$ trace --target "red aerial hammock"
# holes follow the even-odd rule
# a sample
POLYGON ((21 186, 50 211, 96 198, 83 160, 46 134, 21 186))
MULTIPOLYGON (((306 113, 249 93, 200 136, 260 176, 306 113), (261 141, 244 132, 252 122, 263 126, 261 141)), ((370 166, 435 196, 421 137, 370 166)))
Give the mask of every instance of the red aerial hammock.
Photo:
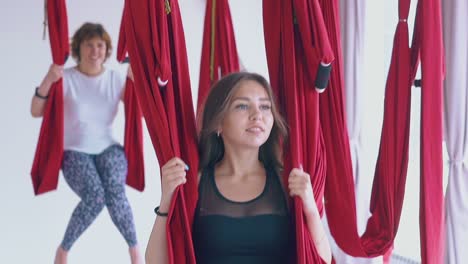
MULTIPOLYGON (((312 134, 308 133, 307 139, 310 141, 304 142, 305 148, 313 150, 309 157, 307 153, 303 153, 297 149, 293 152, 289 152, 293 155, 289 158, 293 161, 296 160, 295 166, 299 166, 302 159, 304 165, 308 166, 312 165, 311 168, 305 168, 306 170, 311 171, 313 176, 313 180, 316 196, 316 200, 318 200, 319 208, 322 208, 321 199, 320 199, 323 195, 323 189, 324 179, 323 175, 325 164, 324 165, 323 154, 324 148, 322 138, 320 132, 321 129, 316 117, 318 116, 318 101, 317 96, 311 93, 311 91, 304 91, 304 89, 297 90, 292 90, 292 94, 291 98, 295 99, 299 99, 298 102, 301 102, 301 106, 289 103, 289 107, 293 107, 297 106, 302 111, 307 112, 307 118, 304 118, 304 120, 311 121, 306 124, 297 122, 293 120, 294 126, 298 129, 293 132, 296 134, 291 136, 296 138, 296 140, 292 140, 293 143, 297 141, 300 136, 302 131, 312 131, 312 134), (307 103, 311 106, 306 108, 304 102, 304 97, 307 97, 307 103), (314 146, 315 143, 316 148, 310 148, 310 145, 314 146), (298 157, 307 155, 307 157, 301 157, 301 161, 298 157)), ((188 207, 193 204, 197 199, 192 200, 193 203, 186 208, 183 203, 188 201, 184 198, 184 194, 193 195, 189 197, 191 198, 196 197, 196 190, 192 189, 197 185, 193 182, 195 178, 193 174, 188 180, 193 184, 187 184, 181 188, 180 197, 174 200, 170 210, 171 216, 169 223, 168 233, 169 243, 169 249, 171 264, 172 262, 181 263, 194 263, 193 248, 191 242, 191 231, 190 233, 191 223, 186 223, 192 220, 194 208, 188 207), (182 251, 186 253, 184 254, 174 256, 174 247, 182 251), (181 203, 181 206, 177 205, 177 210, 174 210, 174 203, 181 203), (188 236, 187 237, 180 239, 184 235, 188 236), (178 224, 171 225, 176 222, 178 224), (192 190, 194 192, 189 192, 192 190), (182 232, 186 231, 185 233, 182 232)), ((284 54, 289 54, 287 53, 293 51, 297 49, 300 56, 301 48, 308 47, 301 43, 294 43, 290 46, 292 44, 285 40, 291 40, 287 39, 280 40, 282 36, 271 31, 266 28, 265 30, 266 40, 268 35, 273 38, 273 46, 269 48, 267 46, 267 53, 273 57, 269 57, 270 74, 272 79, 276 80, 271 82, 275 88, 277 83, 284 84, 284 87, 288 87, 288 85, 296 85, 298 83, 304 86, 311 83, 306 76, 313 76, 313 70, 311 71, 310 69, 317 69, 318 63, 321 59, 325 63, 331 62, 331 58, 328 62, 325 55, 329 54, 318 54, 321 56, 316 56, 315 60, 307 60, 309 63, 314 61, 318 62, 312 67, 308 67, 306 72, 303 68, 304 61, 299 61, 295 62, 287 61, 291 68, 284 66, 287 64, 282 64, 276 63, 285 56, 284 54), (281 48, 284 49, 283 54, 280 53, 278 54, 280 45, 282 45, 281 48), (285 47, 289 47, 293 49, 285 49, 285 47), (278 73, 278 76, 274 75, 278 73), (279 82, 281 79, 282 83, 279 82), (297 71, 297 75, 295 74, 297 71)), ((140 82, 147 85, 146 86, 143 92, 139 92, 144 96, 139 95, 139 98, 150 99, 155 99, 151 97, 155 95, 156 100, 162 101, 160 97, 158 97, 160 91, 157 85, 156 77, 153 74, 162 72, 158 69, 155 69, 155 67, 160 67, 163 63, 156 64, 157 59, 161 59, 163 57, 156 57, 156 58, 149 56, 150 58, 143 55, 148 54, 145 50, 146 49, 150 51, 152 47, 150 38, 150 45, 136 45, 137 40, 139 44, 144 43, 149 40, 144 38, 146 37, 138 34, 143 34, 141 30, 147 30, 149 22, 144 20, 142 24, 139 17, 137 18, 138 11, 144 11, 137 8, 138 5, 133 2, 127 6, 134 6, 136 11, 131 11, 136 15, 129 15, 130 22, 127 21, 126 25, 130 24, 131 28, 130 30, 127 26, 126 31, 131 32, 131 34, 134 34, 135 41, 134 46, 129 48, 131 58, 136 58, 137 62, 136 69, 136 75, 137 85, 139 81, 140 82), (132 27, 132 23, 136 23, 132 27), (141 29, 139 32, 135 30, 141 29), (156 90, 152 90, 155 86, 156 90)), ((300 222, 302 215, 297 213, 298 212, 301 212, 300 204, 297 204, 296 212, 296 219, 299 223, 297 226, 298 230, 298 260, 300 263, 321 261, 314 250, 313 245, 310 240, 310 237, 307 237, 307 233, 304 234, 303 230, 304 226, 302 221, 302 230, 300 222)), ((165 154, 165 156, 161 156, 158 154, 160 161, 165 159, 166 160, 173 156, 171 152, 172 149, 177 155, 178 145, 175 144, 174 139, 175 135, 171 134, 174 136, 170 143, 159 140, 156 136, 152 137, 157 152, 161 152, 165 154), (171 143, 174 144, 168 148, 162 148, 158 145, 164 146, 171 143)), ((174 107, 174 105, 170 105, 170 101, 172 89, 162 88, 163 92, 166 91, 167 93, 162 93, 165 94, 168 100, 165 101, 165 105, 168 111, 168 115, 164 117, 171 116, 175 116, 170 114, 174 107)), ((162 134, 166 133, 167 137, 159 137, 163 139, 170 139, 168 130, 174 133, 177 123, 172 123, 172 126, 164 126, 158 127, 163 130, 162 134)), ((339 112, 341 110, 332 109, 332 111, 337 111, 334 116, 341 114, 341 119, 337 120, 333 120, 338 123, 334 123, 335 126, 341 126, 345 129, 339 130, 340 131, 346 132, 343 114, 339 112)), ((396 69, 393 67, 391 71, 391 76, 395 77, 401 74, 401 76, 405 76, 405 71, 400 69, 396 69)), ((145 106, 142 108, 149 108, 144 111, 147 121, 149 117, 153 118, 156 116, 148 115, 149 110, 151 110, 151 107, 159 107, 153 103, 145 106)), ((387 242, 383 241, 382 244, 376 243, 370 246, 385 249, 391 246, 391 242, 387 242)), ((288 19, 289 25, 293 24, 293 20, 291 16, 292 12, 292 8, 287 6, 283 6, 283 10, 287 10, 291 11, 289 14, 289 18, 285 15, 285 19, 288 19)), ((400 145, 396 146, 390 145, 390 147, 396 147, 397 150, 405 149, 405 145, 407 148, 407 140, 404 139, 400 141, 400 145)), ((345 154, 350 155, 346 151, 347 148, 349 151, 348 139, 344 140, 338 134, 338 140, 343 140, 337 143, 345 144, 345 154)), ((286 28, 286 31, 290 36, 298 38, 299 33, 296 31, 295 35, 291 28, 286 28)), ((399 122, 405 124, 398 124, 403 128, 398 131, 404 135, 407 135, 406 129, 407 125, 404 122, 399 122)), ((184 153, 181 153, 181 156, 186 160, 194 159, 196 157, 196 151, 192 154, 184 157, 184 153)), ((409 85, 411 78, 407 77, 402 80, 395 78, 392 80, 398 80, 402 81, 403 85, 409 85)), ((388 157, 384 151, 379 157, 379 162, 385 162, 387 157, 388 157)), ((347 163, 346 155, 344 158, 332 159, 334 162, 335 160, 344 161, 340 164, 350 164, 349 158, 347 163)), ((314 11, 319 10, 316 4, 311 8, 303 8, 297 10, 303 10, 314 11)), ((380 250, 383 252, 376 252, 379 250, 372 251, 370 252, 366 252, 362 254, 381 254, 386 250, 380 250)), ((164 122, 168 123, 166 119, 156 119, 157 124, 164 124, 164 122)), ((183 129, 181 130, 184 135, 189 135, 193 131, 183 129)), ((185 59, 186 60, 186 56, 178 57, 172 56, 172 53, 171 56, 174 60, 181 59, 181 60, 185 59)), ((398 163, 399 167, 401 168, 405 167, 405 160, 404 157, 402 162, 398 163)), ((166 7, 171 6, 174 8, 174 0, 170 3, 166 0, 166 7)), ((385 181, 377 181, 376 186, 381 186, 387 182, 385 181)), ((399 86, 394 84, 390 77, 388 86, 399 86)), ((181 51, 176 49, 170 51, 175 54, 177 50, 185 54, 185 48, 181 51)), ((164 28, 158 30, 157 34, 164 34, 164 28)), ((143 8, 150 6, 150 3, 142 3, 143 8)), ((188 147, 183 149, 187 151, 194 150, 195 147, 192 148, 188 147)), ((409 61, 408 56, 400 58, 404 61, 409 61)), ((188 136, 187 142, 193 142, 190 140, 196 138, 188 136)), ((182 111, 178 113, 183 112, 187 110, 186 107, 184 111, 184 104, 181 104, 182 111)), ((403 117, 409 112, 398 111, 399 114, 403 113, 403 117)), ((177 36, 173 36, 172 43, 178 43, 173 39, 177 39, 177 36)), ((300 15, 296 14, 297 21, 304 21, 299 19, 300 15)), ((300 143, 299 145, 294 145, 299 149, 303 147, 300 143)), ((407 66, 406 75, 409 75, 409 66, 407 66)), ((397 34, 396 40, 396 44, 398 44, 398 35, 404 35, 402 34, 397 34)), ((179 24, 179 29, 181 28, 180 23, 180 18, 177 16, 179 24)), ((401 47, 404 53, 404 43, 402 46, 400 43, 400 49, 401 47)), ((385 120, 391 119, 392 115, 389 117, 386 116, 385 120)), ((338 101, 337 105, 342 104, 342 100, 338 101)), ((396 232, 396 230, 389 227, 389 229, 392 229, 391 232, 396 232)), ((398 59, 398 56, 394 55, 394 60, 398 59)), ((187 123, 182 122, 178 124, 187 125, 187 123)), ((396 218, 399 219, 399 213, 397 212, 396 218)), ((354 199, 350 199, 347 201, 352 201, 354 204, 354 199)), ((149 7, 150 13, 154 10, 149 7)), ((318 41, 317 37, 311 40, 318 41)), ((279 15, 279 12, 280 11, 276 10, 277 13, 273 13, 279 15)), ((308 52, 304 52, 307 55, 312 53, 308 52)), ((401 212, 401 207, 396 209, 401 212)), ((307 31, 302 30, 301 33, 302 34, 307 31)), ((378 231, 376 228, 370 231, 378 231)), ((360 244, 359 243, 357 251, 359 251, 360 244)), ((167 16, 163 15, 158 18, 165 17, 167 16)), ((190 127, 194 122, 188 124, 190 127)), ((407 152, 405 156, 404 152, 402 155, 407 157, 407 152)), ((357 232, 353 232, 356 234, 351 234, 357 236, 357 232)), ((403 121, 406 121, 408 119, 403 118, 403 121)), ((313 18, 317 19, 317 16, 313 16, 313 18)), ((267 17, 264 21, 269 21, 267 17)), ((316 48, 319 43, 315 43, 316 48)), ((385 148, 385 143, 381 148, 385 148)), ((355 209, 352 205, 350 209, 355 209)), ((296 2, 297 6, 301 3, 296 2)), ((158 37, 157 36, 153 36, 153 39, 158 37)), ((325 45, 325 49, 321 50, 328 50, 325 45)), ((191 104, 190 99, 187 103, 191 104)), ((151 21, 155 23, 156 19, 151 21)), ((177 89, 174 89, 174 92, 177 92, 177 89)), ((393 97, 388 95, 389 99, 393 97)), ((307 4, 308 3, 300 2, 303 4, 307 4)), ((399 184, 400 189, 401 191, 401 184, 399 184)), ((164 54, 156 54, 162 56, 164 54)), ((400 26, 401 30, 400 31, 404 29, 400 26)), ((389 180, 384 177, 384 180, 389 180)), ((316 23, 314 25, 321 25, 316 23)), ((301 35, 302 39, 305 37, 301 35)), ((290 89, 283 89, 287 91, 290 89)), ((161 104, 158 106, 162 108, 161 104)), ((158 9, 162 11, 162 8, 158 9)), ((309 19, 312 16, 308 16, 309 19)), ((274 23, 270 24, 274 26, 274 23)), ((317 31, 313 32, 317 34, 317 31)), ((319 39, 323 41, 323 38, 319 39)), ((394 54, 397 54, 396 50, 394 54)), ((292 168, 292 165, 288 166, 292 168)), ((353 186, 351 183, 349 186, 353 186)), ((346 192, 348 190, 342 190, 346 192)), ((355 210, 354 212, 354 218, 355 216, 355 210)), ((387 219, 383 219, 384 222, 387 219)), ((323 31, 318 31, 319 32, 324 32, 323 31)), ((174 31, 173 33, 178 33, 174 31)), ((184 65, 186 66, 186 61, 184 65)), ((390 99, 386 101, 391 101, 390 99)), ((334 17, 337 19, 337 16, 334 17)), ((296 110, 294 107, 293 110, 296 110)), ((353 211, 350 212, 353 214, 353 211)), ((170 10, 168 13, 170 14, 170 10)), ((298 22, 300 26, 300 22, 298 22)), ((182 88, 185 86, 181 86, 182 88)), ((352 176, 350 179, 352 180, 352 176)), ((401 183, 400 181, 397 183, 401 183)), ((293 112, 297 111, 290 111, 293 112)), ((324 122, 323 120, 320 121, 324 122)), ((286 98, 288 100, 290 99, 286 98)), ((394 217, 396 216, 392 215, 394 217)))
MULTIPOLYGON (((326 162, 319 118, 319 98, 313 84, 316 80, 319 63, 330 64, 334 58, 325 27, 323 18, 318 1, 298 0, 294 1, 274 0, 264 0, 263 4, 264 32, 270 82, 278 97, 285 114, 290 130, 289 144, 285 150, 285 171, 289 172, 292 167, 303 166, 304 170, 310 173, 316 201, 320 212, 324 212, 322 200, 325 181, 326 162)), ((295 213, 297 256, 297 263, 322 263, 323 261, 316 250, 310 234, 306 229, 305 221, 302 211, 302 205, 296 198, 295 203, 295 213)), ((286 182, 287 173, 283 176, 286 182)))
MULTIPOLYGON (((273 86, 280 87, 279 98, 285 98, 286 115, 292 131, 292 142, 291 159, 295 167, 302 160, 310 171, 318 205, 322 209, 322 203, 325 174, 324 162, 319 157, 326 154, 326 169, 327 179, 326 189, 327 213, 332 233, 340 247, 351 255, 367 257, 384 254, 392 245, 399 221, 406 177, 409 129, 410 77, 409 52, 407 26, 400 23, 396 36, 392 65, 386 91, 384 127, 371 208, 374 214, 369 221, 367 231, 360 240, 357 230, 353 180, 349 147, 344 111, 342 65, 342 60, 339 28, 338 5, 337 1, 323 1, 321 6, 317 5, 317 1, 294 1, 294 7, 284 2, 274 5, 272 1, 264 1, 265 37, 271 82, 273 86), (317 67, 324 49, 319 43, 329 41, 334 51, 337 61, 332 73, 328 91, 319 100, 310 87, 311 80, 304 82, 304 71, 299 70, 303 64, 317 67), (300 19, 303 10, 310 10, 323 14, 324 23, 315 23, 307 31, 302 30, 304 21, 300 19), (310 50, 316 54, 314 58, 303 61, 302 50, 310 50), (328 30, 328 36, 320 35, 310 39, 305 36, 322 32, 325 24, 328 30), (350 219, 351 225, 344 225, 342 219, 350 219), (396 68, 397 59, 401 66, 396 68), (396 100, 400 94, 403 100, 396 100), (320 118, 318 109, 320 103, 320 118), (396 113, 389 110, 396 109, 396 113)), ((315 247, 309 240, 300 237, 308 234, 298 229, 298 263, 318 262, 302 248, 315 247)), ((409 2, 402 2, 402 17, 408 17, 409 2)), ((303 226, 300 221, 296 221, 296 225, 303 226)), ((314 76, 310 70, 308 76, 314 76)))
MULTIPOLYGON (((408 46, 408 27, 407 22, 410 0, 399 0, 399 21, 394 41, 394 49, 386 88, 384 121, 379 156, 376 169, 370 209, 372 214, 364 234, 359 240, 355 220, 355 209, 350 155, 342 102, 343 86, 340 72, 332 72, 329 91, 321 99, 321 118, 327 150, 327 160, 329 165, 327 169, 326 199, 327 215, 332 233, 339 246, 348 253, 355 256, 375 256, 383 254, 392 246, 398 227, 403 202, 407 168, 411 94, 411 85, 417 70, 419 46, 430 46, 425 52, 436 52, 436 62, 426 62, 423 72, 431 72, 425 77, 434 79, 427 82, 424 90, 427 100, 423 94, 422 126, 423 139, 422 146, 423 150, 429 146, 430 151, 422 151, 422 181, 421 196, 422 210, 429 215, 422 215, 421 226, 429 228, 422 231, 421 247, 423 254, 423 263, 441 263, 441 233, 442 211, 441 130, 441 105, 440 98, 442 71, 440 23, 440 5, 421 1, 418 6, 418 12, 428 12, 432 15, 418 15, 412 50, 408 46), (425 42, 421 42, 418 25, 428 36, 425 42), (348 219, 352 221, 350 225, 343 225, 342 219, 348 219), (424 210, 429 206, 434 206, 430 212, 424 210), (419 20, 424 18, 432 22, 428 23, 419 20), (427 237, 431 237, 431 243, 427 244, 427 237), (425 189, 431 189, 431 196, 425 189), (433 141, 424 140, 425 136, 433 141), (429 121, 428 116, 434 117, 429 121), (425 253, 431 257, 424 257, 425 253)), ((336 11, 330 12, 325 10, 335 10, 331 2, 324 1, 322 7, 330 34, 336 34, 338 26, 336 11), (326 18, 335 13, 335 19, 326 18)), ((332 43, 339 43, 339 34, 329 38, 332 43)), ((336 52, 340 45, 333 45, 336 52)), ((341 61, 341 55, 337 55, 337 60, 341 61)))
POLYGON ((169 211, 169 215, 167 223, 167 233, 169 262, 178 264, 195 263, 195 256, 192 241, 192 224, 197 198, 197 184, 198 158, 194 110, 192 101, 185 42, 179 8, 176 0, 157 1, 147 0, 126 0, 123 19, 126 43, 134 75, 137 96, 158 158, 159 164, 163 164, 175 156, 181 157, 190 167, 187 177, 187 183, 177 189, 169 211))
MULTIPOLYGON (((126 147, 125 152, 128 159, 128 172, 127 183, 131 186, 138 186, 138 189, 143 190, 145 185, 144 170, 143 141, 142 114, 135 90, 136 88, 133 81, 127 78, 125 90, 125 129, 124 146, 133 146, 131 147, 126 147)), ((125 26, 122 18, 119 36, 117 52, 117 60, 122 63, 130 60, 126 57, 127 53, 125 30, 125 26)))
POLYGON ((239 61, 229 5, 228 0, 207 0, 206 5, 202 53, 200 67, 200 73, 197 106, 197 112, 201 114, 203 101, 207 96, 212 84, 228 73, 239 71, 239 61))
MULTIPOLYGON (((51 89, 48 101, 45 107, 41 128, 31 173, 34 191, 36 195, 57 189, 59 171, 61 166, 63 153, 63 83, 61 78, 58 82, 54 83, 51 89)), ((126 89, 124 101, 125 101, 125 142, 124 146, 128 161, 129 169, 127 180, 128 185, 140 191, 144 190, 144 173, 141 120, 136 97, 132 96, 133 89, 126 89)), ((47 12, 49 32, 53 62, 58 65, 63 65, 69 55, 68 22, 65 0, 47 0, 47 12)), ((131 81, 127 79, 127 88, 132 87, 131 81)))
MULTIPOLYGON (((359 237, 357 229, 353 178, 348 136, 346 126, 344 108, 342 66, 342 56, 338 53, 336 66, 332 72, 329 90, 321 99, 321 119, 327 151, 327 181, 325 193, 327 216, 332 234, 338 244, 344 251, 353 256, 372 257, 384 254, 392 245, 398 226, 404 194, 407 167, 408 153, 411 92, 410 67, 410 51, 408 45, 408 31, 406 23, 399 23, 395 37, 391 65, 386 87, 384 119, 381 142, 375 175, 371 204, 371 211, 372 215, 368 222, 367 228, 362 238, 359 237), (343 225, 343 219, 348 219, 348 224, 343 225)), ((333 45, 335 50, 339 49, 339 24, 336 9, 336 0, 322 5, 333 45)), ((400 1, 400 18, 407 18, 409 9, 409 1, 400 1)))
MULTIPOLYGON (((34 191, 36 195, 44 193, 56 189, 58 182, 58 176, 61 165, 63 152, 63 84, 62 79, 54 83, 51 88, 48 101, 45 107, 40 133, 31 173, 34 191)), ((47 1, 47 11, 49 35, 53 62, 58 65, 64 65, 69 54, 68 31, 68 27, 65 0, 58 0, 56 1, 47 1)))

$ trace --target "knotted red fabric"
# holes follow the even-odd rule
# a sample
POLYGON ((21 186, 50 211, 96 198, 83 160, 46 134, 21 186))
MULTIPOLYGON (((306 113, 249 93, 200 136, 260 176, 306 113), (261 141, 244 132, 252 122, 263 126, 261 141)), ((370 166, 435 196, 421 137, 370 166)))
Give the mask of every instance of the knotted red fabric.
MULTIPOLYGON (((57 189, 59 172, 62 161, 64 143, 63 86, 63 81, 61 79, 51 86, 49 97, 45 107, 41 128, 31 173, 34 191, 36 195, 57 189)), ((125 141, 124 146, 128 161, 129 167, 128 166, 127 184, 132 187, 140 191, 144 190, 144 171, 142 138, 141 117, 138 107, 138 103, 133 95, 133 89, 128 79, 127 81, 126 88, 124 99, 125 105, 125 141)), ((63 66, 69 54, 68 23, 66 5, 64 0, 47 0, 47 8, 48 24, 52 55, 54 64, 63 66)))
POLYGON ((178 3, 176 0, 157 1, 145 0, 125 0, 124 21, 125 37, 136 85, 136 92, 159 163, 164 164, 170 159, 175 156, 181 157, 191 168, 187 173, 187 183, 176 190, 171 205, 167 222, 167 233, 169 262, 178 264, 195 263, 195 256, 192 241, 192 226, 197 198, 197 183, 198 159, 196 129, 189 77, 185 42, 178 3), (168 81, 166 86, 159 86, 163 82, 158 82, 158 78, 168 81))
POLYGON ((199 87, 198 91, 197 112, 202 114, 202 105, 208 94, 212 84, 228 73, 239 71, 239 61, 229 5, 228 0, 207 0, 206 5, 202 51, 200 67, 199 87))

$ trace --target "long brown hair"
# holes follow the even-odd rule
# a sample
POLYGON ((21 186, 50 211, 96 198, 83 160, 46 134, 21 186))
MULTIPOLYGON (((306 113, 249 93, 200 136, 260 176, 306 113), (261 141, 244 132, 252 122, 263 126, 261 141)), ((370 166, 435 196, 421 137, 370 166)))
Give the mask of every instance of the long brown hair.
POLYGON ((279 176, 283 168, 281 147, 281 143, 287 138, 287 127, 285 122, 278 110, 273 92, 267 80, 259 74, 246 72, 238 72, 227 75, 214 84, 203 106, 203 111, 202 115, 198 146, 200 158, 199 169, 201 171, 213 166, 223 158, 224 154, 224 146, 222 138, 217 135, 217 130, 222 122, 231 103, 234 95, 237 90, 244 81, 254 81, 260 84, 265 90, 271 102, 271 109, 274 121, 272 129, 268 139, 260 148, 259 153, 259 160, 263 163, 265 167, 273 168, 279 176))

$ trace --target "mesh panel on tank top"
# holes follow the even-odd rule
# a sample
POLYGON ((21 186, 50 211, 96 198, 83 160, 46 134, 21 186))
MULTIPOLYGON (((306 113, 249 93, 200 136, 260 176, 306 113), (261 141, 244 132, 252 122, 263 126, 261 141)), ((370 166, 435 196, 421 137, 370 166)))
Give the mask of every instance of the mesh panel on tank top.
POLYGON ((199 195, 193 229, 194 244, 197 263, 210 264, 279 264, 290 263, 294 252, 294 241, 289 219, 284 193, 278 177, 273 170, 267 169, 267 176, 263 191, 255 198, 246 202, 237 202, 226 199, 218 190, 214 179, 214 170, 210 169, 203 173, 199 185, 199 195))
POLYGON ((201 177, 199 185, 199 199, 197 209, 198 216, 219 215, 237 218, 249 217, 253 216, 270 214, 275 215, 287 215, 287 210, 284 193, 278 177, 273 170, 267 168, 267 175, 263 191, 258 196, 251 200, 244 202, 231 201, 222 195, 216 185, 214 177, 214 169, 212 168, 205 171, 201 177))

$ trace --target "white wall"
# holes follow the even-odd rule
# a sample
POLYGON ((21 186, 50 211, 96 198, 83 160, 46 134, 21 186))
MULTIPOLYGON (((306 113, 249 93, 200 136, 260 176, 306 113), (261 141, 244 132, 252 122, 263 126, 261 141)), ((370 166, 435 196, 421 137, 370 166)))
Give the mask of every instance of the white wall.
MULTIPOLYGON (((42 40, 43 1, 18 0, 14 1, 1 0, 0 23, 2 62, 0 66, 0 73, 3 84, 0 95, 0 121, 2 125, 0 132, 0 174, 3 181, 0 192, 0 263, 51 263, 55 250, 61 240, 70 215, 79 200, 60 177, 58 190, 38 197, 34 197, 29 174, 41 121, 30 116, 29 105, 35 86, 40 83, 51 61, 49 42, 42 40)), ((372 173, 378 145, 382 115, 383 91, 396 18, 396 1, 368 1, 368 32, 366 38, 366 95, 365 126, 369 165, 369 173, 372 173)), ((70 254, 70 263, 128 263, 126 244, 111 222, 107 212, 103 211, 96 221, 75 244, 70 254)), ((240 57, 247 70, 258 72, 267 76, 267 70, 263 39, 260 0, 231 0, 232 12, 240 57)), ((159 168, 148 136, 145 135, 145 157, 146 161, 147 187, 143 194, 127 188, 127 193, 134 212, 139 240, 143 252, 145 247, 154 218, 153 208, 159 203, 159 168)), ((80 0, 68 2, 70 35, 83 21, 94 21, 103 23, 113 37, 116 46, 123 0, 80 0)), ((408 179, 407 198, 401 225, 395 251, 419 259, 417 225, 418 191, 418 163, 412 162, 408 179)), ((196 99, 205 0, 180 0, 186 37, 192 87, 196 99)), ((122 139, 123 123, 122 108, 115 124, 117 138, 122 139)), ((125 67, 115 63, 115 52, 107 67, 125 71, 125 67)), ((412 156, 418 157, 419 148, 415 145, 412 156)), ((417 130, 413 129, 412 134, 418 136, 417 130)), ((71 59, 67 65, 72 65, 71 59)))

